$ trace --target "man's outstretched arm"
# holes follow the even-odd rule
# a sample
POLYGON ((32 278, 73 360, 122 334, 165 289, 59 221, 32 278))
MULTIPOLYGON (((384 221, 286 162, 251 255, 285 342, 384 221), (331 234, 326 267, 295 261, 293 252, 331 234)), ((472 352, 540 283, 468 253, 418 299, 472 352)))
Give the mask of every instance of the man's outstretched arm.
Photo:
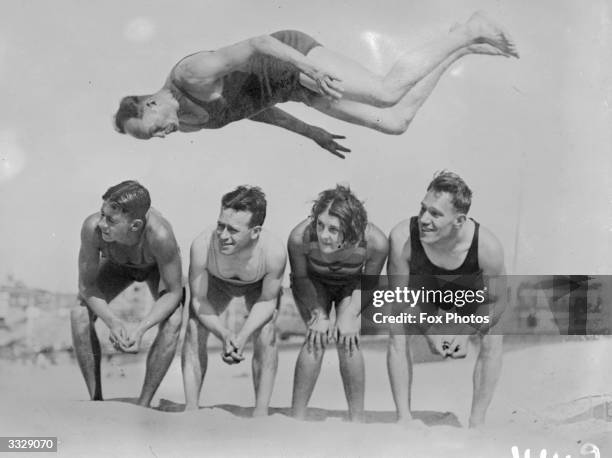
POLYGON ((344 147, 336 142, 336 140, 345 138, 344 136, 334 135, 319 127, 308 124, 277 107, 272 107, 258 113, 250 118, 251 120, 268 124, 275 125, 311 139, 323 148, 342 159, 346 158, 344 153, 350 153, 350 149, 344 147))

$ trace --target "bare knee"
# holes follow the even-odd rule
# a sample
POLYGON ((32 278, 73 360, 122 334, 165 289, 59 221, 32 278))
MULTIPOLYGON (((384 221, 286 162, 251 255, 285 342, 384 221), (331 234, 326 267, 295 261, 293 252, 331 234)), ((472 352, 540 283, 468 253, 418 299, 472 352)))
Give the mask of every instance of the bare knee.
POLYGON ((265 325, 261 328, 255 340, 258 346, 268 347, 276 345, 276 327, 274 322, 270 321, 265 325))
POLYGON ((386 134, 393 135, 400 135, 406 132, 412 120, 412 116, 407 117, 398 115, 389 116, 389 118, 384 120, 377 120, 376 129, 386 134))
POLYGON ((178 337, 182 321, 182 307, 177 307, 175 311, 164 321, 159 330, 167 334, 177 335, 175 336, 178 337))
POLYGON ((71 310, 70 314, 71 318, 71 325, 74 332, 80 332, 78 333, 89 331, 93 323, 92 317, 91 317, 88 309, 84 306, 78 306, 71 310))
POLYGON ((400 334, 391 334, 388 341, 388 348, 389 352, 398 353, 402 354, 406 352, 407 346, 407 336, 400 334))
POLYGON ((369 85, 367 94, 364 101, 370 105, 380 108, 388 108, 396 105, 402 98, 405 92, 396 84, 391 84, 383 78, 378 78, 374 83, 374 81, 369 85))
POLYGON ((205 357, 207 353, 207 344, 209 332, 196 318, 189 318, 186 328, 182 349, 183 356, 188 355, 198 354, 205 357))
POLYGON ((349 346, 344 344, 340 342, 336 342, 336 348, 339 356, 341 357, 348 358, 352 356, 355 352, 355 350, 350 348, 349 346))
POLYGON ((501 358, 503 351, 503 337, 496 335, 486 335, 481 338, 481 345, 479 353, 479 358, 484 359, 494 359, 501 358))
POLYGON ((185 344, 193 341, 195 343, 198 336, 198 329, 199 323, 196 318, 189 317, 187 324, 185 334, 185 344))

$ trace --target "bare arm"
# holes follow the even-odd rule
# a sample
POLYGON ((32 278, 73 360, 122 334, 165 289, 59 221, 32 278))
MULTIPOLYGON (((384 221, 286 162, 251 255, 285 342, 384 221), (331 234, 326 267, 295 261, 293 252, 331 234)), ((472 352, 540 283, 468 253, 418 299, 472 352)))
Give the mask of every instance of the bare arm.
POLYGON ((387 258, 389 251, 389 243, 383 232, 376 226, 371 223, 367 243, 367 259, 362 273, 373 283, 362 290, 362 294, 367 292, 368 297, 363 297, 361 302, 367 306, 369 305, 372 298, 371 296, 373 291, 370 287, 376 287, 378 284, 378 278, 387 258))
POLYGON ((128 337, 126 329, 122 321, 111 311, 105 298, 96 283, 100 262, 99 240, 96 231, 96 226, 100 215, 92 215, 84 221, 81 231, 81 244, 79 252, 79 291, 80 295, 86 303, 89 309, 104 322, 111 332, 111 339, 118 343, 122 349, 127 345, 128 337))
POLYGON ((366 258, 362 273, 367 277, 362 277, 362 281, 361 288, 355 288, 351 295, 350 301, 347 305, 346 309, 337 317, 336 324, 336 334, 338 344, 343 345, 345 349, 351 353, 356 349, 359 349, 359 339, 361 324, 361 315, 362 311, 371 301, 373 290, 378 284, 378 278, 386 260, 388 252, 388 243, 386 238, 382 231, 370 223, 367 234, 367 247, 366 258))
POLYGON ((165 288, 164 294, 159 297, 149 312, 130 333, 126 350, 130 352, 135 352, 139 351, 142 338, 146 331, 170 316, 178 306, 182 296, 182 269, 179 249, 170 225, 166 220, 150 222, 151 226, 145 229, 145 233, 158 267, 161 281, 165 288))
POLYGON ((344 139, 344 136, 332 134, 321 128, 316 126, 310 125, 293 116, 277 107, 272 107, 258 113, 250 118, 251 120, 277 126, 306 137, 316 142, 320 146, 335 155, 343 159, 346 157, 343 153, 349 153, 350 150, 337 143, 335 140, 344 139))
POLYGON ((286 264, 286 254, 282 244, 278 242, 278 245, 273 247, 272 244, 268 247, 267 260, 267 272, 263 279, 262 291, 260 296, 251 309, 247 318, 243 326, 236 337, 235 346, 239 354, 241 354, 245 344, 253 333, 267 323, 273 316, 276 308, 282 285, 282 279, 286 264))
POLYGON ((478 331, 482 334, 488 332, 499 320, 505 310, 506 302, 506 287, 507 283, 503 248, 498 239, 489 231, 481 226, 480 230, 479 245, 479 264, 482 270, 488 292, 489 301, 487 303, 490 319, 489 323, 480 326, 478 331))
MULTIPOLYGON (((407 220, 394 228, 390 235, 390 246, 388 270, 389 280, 389 286, 392 290, 398 287, 402 289, 409 286, 410 270, 409 265, 411 253, 410 222, 407 220)), ((430 325, 421 322, 417 319, 416 323, 411 325, 416 327, 426 338, 432 352, 442 354, 444 353, 443 346, 443 340, 439 334, 445 333, 435 325, 430 325)), ((410 309, 405 311, 419 314, 420 309, 417 303, 413 308, 411 303, 410 309)), ((403 303, 400 307, 407 307, 403 303)), ((397 311, 401 311, 398 307, 397 311)))
POLYGON ((110 328, 114 322, 118 320, 117 316, 109 309, 108 304, 104 296, 96 284, 96 280, 100 263, 100 254, 97 237, 95 231, 96 224, 94 214, 84 222, 81 232, 81 244, 79 252, 79 292, 81 296, 86 302, 88 307, 110 328))
POLYGON ((308 275, 306 255, 303 250, 303 235, 307 225, 309 224, 309 220, 306 220, 301 223, 291 232, 288 243, 289 260, 291 269, 291 287, 294 299, 301 309, 325 315, 327 314, 326 310, 322 308, 317 300, 317 293, 314 285, 308 275))
POLYGON ((154 231, 150 244, 160 273, 160 277, 165 287, 165 294, 158 298, 148 315, 139 323, 138 328, 143 333, 152 327, 158 324, 172 314, 173 311, 177 308, 182 297, 182 268, 179 248, 171 228, 165 224, 158 230, 154 231))
POLYGON ((230 332, 224 325, 207 297, 208 289, 208 277, 207 262, 210 234, 203 234, 194 240, 191 247, 190 254, 189 281, 191 296, 190 305, 196 316, 202 325, 222 341, 224 342, 229 338, 230 332))
POLYGON ((410 241, 409 221, 405 221, 397 225, 391 232, 389 238, 389 253, 387 269, 387 273, 389 277, 389 289, 395 290, 397 288, 402 289, 409 286, 409 278, 410 274, 409 263, 411 254, 410 241))
POLYGON ((291 287, 294 299, 302 317, 306 321, 307 329, 307 333, 306 338, 309 351, 316 350, 325 346, 331 337, 331 332, 328 311, 321 305, 317 298, 317 292, 313 283, 308 274, 307 265, 307 259, 303 249, 303 242, 304 232, 309 224, 311 219, 306 219, 293 229, 290 235, 288 243, 289 260, 291 267, 291 287))

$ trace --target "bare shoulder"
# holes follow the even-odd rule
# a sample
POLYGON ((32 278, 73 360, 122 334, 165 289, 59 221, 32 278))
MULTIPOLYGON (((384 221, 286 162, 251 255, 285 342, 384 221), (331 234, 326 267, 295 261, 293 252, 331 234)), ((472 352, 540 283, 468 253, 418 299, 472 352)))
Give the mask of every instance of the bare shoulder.
POLYGON ((82 225, 82 231, 94 232, 96 230, 98 222, 100 218, 100 214, 101 213, 97 212, 86 217, 82 225))
POLYGON ((97 245, 97 241, 98 237, 96 236, 97 226, 100 218, 100 214, 101 213, 97 212, 93 214, 86 217, 82 225, 81 230, 81 238, 82 242, 93 244, 97 245))
POLYGON ((400 222, 392 228, 389 237, 389 242, 393 248, 402 247, 410 242, 411 237, 410 224, 410 219, 407 219, 400 222))
POLYGON ((266 262, 269 271, 277 271, 280 269, 284 269, 286 262, 286 250, 284 245, 280 238, 268 231, 263 229, 260 235, 261 242, 263 242, 263 248, 266 258, 266 262))
POLYGON ((176 241, 172 227, 167 219, 158 211, 151 207, 147 218, 146 237, 152 247, 163 248, 163 247, 172 248, 177 247, 176 241))
POLYGON ((306 218, 306 219, 300 222, 290 233, 288 242, 289 246, 302 246, 304 234, 307 228, 310 224, 311 220, 310 218, 306 218))
POLYGON ((494 274, 501 274, 505 272, 504 261, 504 253, 502 245, 498 238, 487 228, 481 225, 479 229, 478 250, 478 258, 479 264, 485 273, 494 274))
POLYGON ((368 223, 367 236, 367 247, 379 252, 387 252, 389 247, 389 243, 387 238, 385 234, 379 227, 372 223, 368 223))
POLYGON ((201 83, 202 77, 202 66, 206 64, 207 60, 213 58, 215 52, 211 51, 199 51, 182 58, 173 68, 168 79, 171 81, 184 85, 192 85, 201 83))
POLYGON ((206 259, 211 238, 215 229, 215 226, 210 226, 205 229, 193 239, 191 246, 191 255, 192 259, 195 257, 199 259, 206 259))

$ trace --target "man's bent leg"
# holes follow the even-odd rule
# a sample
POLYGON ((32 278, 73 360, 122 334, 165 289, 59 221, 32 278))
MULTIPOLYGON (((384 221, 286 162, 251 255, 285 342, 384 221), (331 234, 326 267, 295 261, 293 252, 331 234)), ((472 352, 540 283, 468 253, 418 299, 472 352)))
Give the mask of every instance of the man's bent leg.
POLYGON ((71 311, 71 323, 73 346, 78 364, 85 380, 91 400, 103 400, 100 374, 101 368, 101 351, 100 344, 95 329, 95 321, 97 317, 83 304, 71 311))
POLYGON ((271 320, 259 330, 254 333, 254 352, 252 360, 252 372, 255 395, 255 408, 253 412, 253 416, 264 416, 268 415, 268 409, 274 385, 278 364, 278 349, 277 344, 275 322, 271 320))
MULTIPOLYGON (((482 15, 475 14, 466 24, 453 28, 450 32, 419 48, 402 54, 389 72, 384 78, 378 77, 351 60, 324 47, 315 47, 307 55, 320 67, 333 73, 341 79, 345 98, 354 101, 378 107, 390 107, 397 103, 420 81, 433 71, 452 54, 462 48, 477 43, 486 43, 508 54, 514 53, 513 43, 508 35, 498 26, 482 15)), ((316 84, 305 75, 301 75, 301 83, 313 91, 317 91, 316 84)))
POLYGON ((145 377, 142 390, 138 402, 140 406, 149 406, 154 395, 169 367, 174 357, 178 341, 182 319, 182 307, 180 304, 173 313, 166 319, 160 323, 158 333, 149 351, 147 357, 145 377))
POLYGON ((199 406, 199 400, 203 382, 206 373, 208 361, 207 344, 209 333, 206 329, 199 321, 190 309, 181 358, 183 379, 186 404, 185 410, 197 410, 199 406))
POLYGON ((440 66, 456 55, 457 51, 475 44, 485 44, 508 56, 518 57, 511 38, 501 27, 482 14, 476 13, 463 25, 457 25, 451 29, 449 33, 415 50, 404 53, 384 78, 385 85, 391 93, 395 94, 394 100, 399 101, 408 91, 412 91, 416 85, 433 72, 438 71, 440 66))
POLYGON ((503 335, 487 335, 481 336, 481 344, 479 354, 474 368, 473 379, 473 393, 471 413, 468 425, 472 428, 484 424, 486 412, 490 404, 501 372, 503 352, 503 335))
MULTIPOLYGON (((92 400, 102 400, 101 374, 101 350, 100 343, 95 330, 95 323, 97 316, 88 308, 84 299, 79 298, 79 303, 71 313, 71 322, 73 345, 76 357, 92 400)), ((108 305, 126 288, 134 281, 127 277, 121 267, 109 261, 101 261, 95 282, 108 305)))
POLYGON ((377 108, 366 104, 344 99, 337 101, 331 101, 324 97, 316 96, 310 98, 308 104, 319 111, 341 120, 373 129, 389 135, 399 135, 405 132, 408 128, 419 110, 434 90, 441 77, 455 61, 468 54, 500 55, 496 48, 486 44, 480 44, 460 49, 452 54, 416 84, 408 94, 396 105, 390 108, 377 108))

